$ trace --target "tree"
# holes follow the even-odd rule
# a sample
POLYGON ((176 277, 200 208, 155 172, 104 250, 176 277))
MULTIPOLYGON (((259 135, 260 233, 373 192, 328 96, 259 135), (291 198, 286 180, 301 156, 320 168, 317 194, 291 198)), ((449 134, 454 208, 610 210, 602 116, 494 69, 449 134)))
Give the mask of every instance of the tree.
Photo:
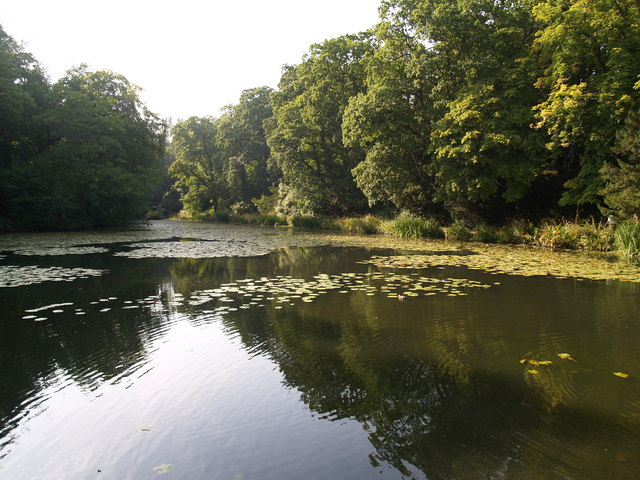
POLYGON ((347 146, 362 148, 366 153, 365 158, 352 171, 357 185, 367 197, 370 206, 382 204, 423 213, 428 212, 433 191, 431 178, 425 169, 429 161, 427 152, 434 106, 430 93, 433 86, 433 77, 426 68, 425 57, 429 55, 427 48, 413 35, 408 32, 405 22, 387 19, 375 29, 379 45, 374 54, 366 59, 366 91, 351 98, 345 111, 343 123, 344 139, 347 146))
POLYGON ((251 200, 269 192, 269 188, 276 184, 280 177, 278 168, 273 162, 269 163, 270 151, 267 145, 264 124, 266 120, 272 117, 272 110, 270 102, 270 96, 274 90, 268 87, 260 87, 243 91, 238 104, 226 107, 225 111, 219 120, 216 141, 223 157, 224 169, 229 197, 227 201, 229 205, 247 209, 253 207, 251 200))
MULTIPOLYGON (((30 147, 21 161, 12 160, 5 178, 6 205, 11 228, 69 229, 109 225, 138 217, 147 211, 151 183, 164 149, 165 135, 165 124, 143 106, 137 94, 138 88, 121 75, 106 71, 90 72, 84 65, 71 70, 51 88, 48 108, 37 116, 32 112, 26 113, 23 120, 28 125, 38 121, 42 130, 38 149, 30 147)), ((22 143, 33 146, 37 144, 27 139, 22 143)))
POLYGON ((42 115, 48 107, 51 99, 49 83, 43 71, 35 59, 25 51, 0 27, 0 229, 11 227, 25 211, 14 211, 15 205, 12 200, 21 195, 21 186, 16 183, 15 169, 24 169, 30 158, 37 154, 45 145, 45 131, 42 120, 42 115))
POLYGON ((223 176, 224 166, 221 153, 216 142, 219 121, 211 117, 192 117, 175 125, 171 132, 174 151, 177 160, 170 166, 170 174, 177 179, 176 185, 181 194, 181 199, 186 209, 192 213, 201 213, 211 208, 215 210, 221 206, 222 199, 227 198, 226 189, 226 183, 223 176))
POLYGON ((602 188, 601 169, 606 161, 613 164, 616 133, 622 126, 627 113, 638 106, 640 99, 639 92, 633 88, 640 71, 640 5, 634 0, 539 0, 533 9, 536 19, 544 24, 537 34, 533 52, 544 71, 536 83, 546 96, 537 106, 537 127, 546 131, 551 140, 546 147, 563 161, 563 169, 570 174, 561 203, 579 205, 599 203, 602 188))
POLYGON ((640 114, 636 111, 631 111, 627 117, 624 128, 618 133, 618 142, 615 151, 618 155, 615 163, 605 163, 602 173, 605 186, 601 193, 607 206, 621 215, 629 217, 640 213, 640 114))
POLYGON ((309 53, 300 65, 286 67, 279 85, 279 91, 272 94, 273 118, 269 125, 268 142, 272 157, 282 171, 283 177, 281 188, 282 197, 294 198, 292 207, 306 213, 327 214, 340 214, 363 208, 365 199, 354 183, 351 171, 362 159, 364 155, 360 148, 343 144, 342 123, 343 114, 350 98, 364 90, 364 65, 362 60, 373 51, 373 41, 371 33, 348 35, 311 46, 309 53))

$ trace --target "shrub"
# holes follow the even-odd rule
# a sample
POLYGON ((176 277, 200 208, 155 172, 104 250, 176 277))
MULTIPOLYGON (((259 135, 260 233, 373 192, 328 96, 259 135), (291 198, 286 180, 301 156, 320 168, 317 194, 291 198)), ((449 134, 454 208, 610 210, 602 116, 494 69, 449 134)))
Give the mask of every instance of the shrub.
POLYGON ((517 234, 515 229, 511 226, 503 226, 497 230, 496 235, 496 242, 503 244, 512 244, 519 243, 519 237, 517 234))
POLYGON ((289 222, 293 227, 313 230, 316 229, 321 229, 323 226, 323 222, 322 218, 318 217, 310 216, 289 216, 289 222))
POLYGON ((392 233, 404 238, 444 238, 444 231, 434 220, 428 219, 424 219, 407 214, 401 214, 401 215, 390 221, 386 224, 386 228, 392 233))
POLYGON ((619 224, 615 230, 614 239, 615 248, 628 256, 636 256, 640 255, 640 226, 633 221, 627 221, 619 224))
POLYGON ((366 235, 371 234, 380 233, 381 229, 381 219, 368 215, 363 217, 353 217, 341 219, 338 223, 340 228, 341 229, 353 234, 362 234, 366 235))
POLYGON ((447 240, 469 241, 472 237, 471 231, 467 227, 461 223, 455 223, 447 229, 446 236, 447 240))
POLYGON ((223 223, 229 223, 230 221, 230 215, 229 211, 225 210, 216 210, 213 214, 213 219, 218 222, 223 223))
POLYGON ((271 214, 263 214, 258 216, 258 222, 260 225, 269 226, 287 225, 287 217, 273 213, 271 214))
POLYGON ((611 229, 599 225, 593 221, 590 223, 570 223, 568 222, 560 224, 548 223, 542 225, 537 231, 535 237, 535 243, 541 246, 553 248, 568 249, 579 249, 605 251, 611 250, 613 243, 613 233, 611 229))
POLYGON ((474 240, 484 243, 495 243, 497 240, 497 233, 496 229, 490 226, 486 225, 479 225, 476 230, 473 236, 474 240))

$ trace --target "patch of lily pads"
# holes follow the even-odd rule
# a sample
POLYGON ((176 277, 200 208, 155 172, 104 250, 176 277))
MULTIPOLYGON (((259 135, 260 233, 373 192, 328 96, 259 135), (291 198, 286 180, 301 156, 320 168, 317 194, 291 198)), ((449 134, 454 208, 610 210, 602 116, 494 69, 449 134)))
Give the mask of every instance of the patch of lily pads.
POLYGON ((26 246, 13 249, 14 254, 26 256, 48 256, 71 255, 82 255, 104 253, 108 253, 109 249, 104 247, 86 246, 26 246))
MULTIPOLYGON (((403 300, 411 297, 441 295, 454 296, 467 296, 470 289, 486 289, 492 286, 475 280, 450 278, 443 279, 420 276, 377 272, 379 273, 345 273, 332 275, 324 274, 316 275, 310 280, 288 276, 278 276, 274 278, 246 279, 224 284, 218 288, 196 291, 191 294, 187 302, 188 306, 197 307, 214 302, 218 304, 225 303, 239 304, 238 308, 248 308, 252 306, 264 307, 268 302, 275 304, 276 308, 297 303, 310 303, 322 295, 332 292, 341 294, 358 293, 368 296, 382 296, 403 300)), ((214 310, 204 313, 217 313, 233 311, 234 306, 220 305, 214 310)))
POLYGON ((420 269, 450 266, 481 270, 489 273, 528 276, 543 276, 559 278, 573 278, 595 280, 612 280, 640 282, 640 269, 635 265, 600 256, 566 252, 555 252, 538 249, 501 246, 467 246, 467 250, 455 249, 433 253, 419 253, 406 255, 372 256, 370 260, 362 262, 375 265, 379 268, 408 269, 420 269))
POLYGON ((276 246, 270 242, 266 243, 230 240, 224 241, 171 241, 138 243, 127 245, 128 250, 115 253, 114 255, 130 258, 203 258, 226 257, 244 257, 269 254, 276 246))
POLYGON ((90 277, 101 276, 105 271, 101 270, 82 268, 42 267, 33 265, 27 266, 4 265, 6 266, 0 266, 0 288, 5 287, 15 287, 24 286, 47 282, 58 282, 63 281, 68 282, 80 279, 85 279, 90 277))
POLYGON ((186 297, 180 293, 170 292, 164 297, 160 293, 135 300, 121 300, 116 297, 101 298, 90 302, 85 307, 66 302, 25 309, 22 319, 37 322, 48 320, 62 313, 78 315, 95 314, 103 314, 110 311, 139 309, 160 310, 186 308, 203 318, 211 318, 242 310, 270 305, 278 310, 288 306, 293 306, 312 302, 321 296, 331 292, 341 294, 357 293, 367 296, 379 296, 402 300, 409 300, 413 297, 442 295, 451 297, 466 296, 473 290, 483 290, 499 284, 497 282, 491 285, 473 280, 461 278, 432 278, 415 274, 409 275, 387 272, 366 273, 318 274, 309 280, 282 275, 271 278, 245 279, 223 284, 217 288, 193 291, 186 297))

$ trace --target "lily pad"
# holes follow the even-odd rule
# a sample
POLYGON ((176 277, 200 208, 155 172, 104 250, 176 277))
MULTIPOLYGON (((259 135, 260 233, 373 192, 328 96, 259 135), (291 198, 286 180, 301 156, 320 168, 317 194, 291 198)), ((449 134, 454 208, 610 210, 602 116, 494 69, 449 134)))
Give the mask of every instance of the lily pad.
POLYGON ((172 464, 161 464, 161 465, 154 467, 153 470, 157 472, 159 474, 165 474, 169 472, 175 466, 172 464))

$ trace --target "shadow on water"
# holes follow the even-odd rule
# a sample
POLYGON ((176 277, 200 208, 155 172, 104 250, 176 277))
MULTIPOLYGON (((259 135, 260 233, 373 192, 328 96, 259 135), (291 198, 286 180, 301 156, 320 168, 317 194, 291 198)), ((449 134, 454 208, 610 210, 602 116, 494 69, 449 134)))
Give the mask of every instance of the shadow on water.
MULTIPOLYGON (((634 284, 497 276, 455 267, 419 271, 429 279, 465 278, 485 283, 493 288, 469 291, 466 296, 439 295, 398 298, 354 290, 346 294, 330 290, 308 304, 295 300, 279 305, 275 302, 215 317, 230 337, 237 338, 250 355, 271 359, 282 374, 285 386, 298 392, 309 409, 325 421, 357 421, 366 432, 372 450, 368 462, 376 469, 393 469, 405 477, 437 479, 637 478, 640 468, 640 386, 634 378, 624 380, 611 374, 618 369, 640 377, 639 327, 637 320, 639 286, 634 284), (520 362, 525 359, 554 362, 546 367, 520 362), (578 362, 564 361, 556 355, 568 351, 578 362)), ((213 320, 202 313, 207 307, 189 304, 188 300, 196 292, 243 280, 287 276, 309 280, 316 274, 373 273, 379 269, 356 262, 390 252, 357 248, 291 248, 260 257, 200 259, 130 259, 97 255, 83 256, 83 266, 109 269, 109 275, 62 284, 45 284, 0 291, 5 318, 0 324, 0 392, 1 446, 13 442, 12 431, 29 409, 29 402, 61 371, 84 389, 92 391, 103 383, 126 377, 149 362, 151 341, 163 335, 179 311, 180 320, 197 324, 213 320), (63 302, 74 303, 52 321, 35 324, 20 317, 30 308, 63 302)))

